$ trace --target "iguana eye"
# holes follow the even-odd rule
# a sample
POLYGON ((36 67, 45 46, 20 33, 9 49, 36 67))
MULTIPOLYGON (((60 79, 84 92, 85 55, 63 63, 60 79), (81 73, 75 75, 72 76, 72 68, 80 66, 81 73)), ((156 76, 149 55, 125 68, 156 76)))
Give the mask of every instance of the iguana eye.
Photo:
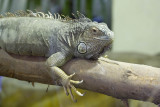
POLYGON ((95 27, 93 27, 92 30, 92 31, 95 35, 99 30, 95 27))

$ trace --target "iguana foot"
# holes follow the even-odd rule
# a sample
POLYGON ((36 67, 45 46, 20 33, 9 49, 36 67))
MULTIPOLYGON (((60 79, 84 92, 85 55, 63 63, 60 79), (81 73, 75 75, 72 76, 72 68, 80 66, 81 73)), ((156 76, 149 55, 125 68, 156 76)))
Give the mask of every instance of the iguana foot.
POLYGON ((77 90, 76 89, 73 85, 74 84, 80 84, 84 81, 83 80, 79 81, 75 81, 70 79, 76 74, 74 73, 68 76, 64 71, 59 68, 55 66, 50 68, 52 69, 51 70, 57 74, 58 76, 59 78, 60 76, 60 81, 62 85, 67 96, 70 94, 73 101, 76 102, 76 100, 73 95, 71 89, 72 88, 79 96, 83 96, 84 94, 85 93, 82 94, 77 90), (68 92, 69 89, 69 94, 68 92))

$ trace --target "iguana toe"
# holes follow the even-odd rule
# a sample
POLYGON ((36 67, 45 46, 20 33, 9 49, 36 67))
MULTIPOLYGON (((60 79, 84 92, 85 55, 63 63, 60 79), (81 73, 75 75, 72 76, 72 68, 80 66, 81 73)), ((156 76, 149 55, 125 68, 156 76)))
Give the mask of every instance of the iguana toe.
POLYGON ((68 76, 66 74, 66 77, 61 79, 64 79, 62 80, 62 84, 64 88, 64 90, 67 96, 68 95, 70 94, 71 97, 74 102, 78 101, 75 99, 73 93, 72 95, 72 90, 71 90, 72 88, 74 92, 75 90, 75 94, 76 92, 79 96, 83 96, 85 95, 81 93, 72 85, 75 84, 80 84, 84 81, 83 80, 79 81, 75 81, 70 79, 76 74, 74 73, 68 76), (69 94, 68 92, 69 89, 69 94))
POLYGON ((62 85, 67 96, 70 94, 73 101, 76 102, 76 100, 73 95, 72 93, 72 89, 71 91, 72 88, 74 92, 75 90, 75 94, 76 93, 80 96, 84 96, 85 93, 83 93, 83 94, 78 91, 74 86, 73 84, 77 84, 77 85, 82 83, 83 81, 84 80, 78 81, 71 80, 71 78, 76 74, 74 73, 68 76, 64 71, 59 68, 55 66, 50 68, 57 74, 60 79, 60 81, 62 85))

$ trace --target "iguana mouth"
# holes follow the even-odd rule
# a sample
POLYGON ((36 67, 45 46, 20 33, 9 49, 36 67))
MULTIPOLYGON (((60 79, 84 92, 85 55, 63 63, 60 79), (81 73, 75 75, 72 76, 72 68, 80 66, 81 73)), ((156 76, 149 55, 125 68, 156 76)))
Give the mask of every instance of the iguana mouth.
POLYGON ((112 44, 113 40, 112 40, 105 46, 104 47, 100 53, 99 52, 100 56, 102 55, 107 51, 111 49, 112 44))
POLYGON ((104 54, 105 54, 105 52, 110 50, 112 45, 112 41, 114 40, 111 40, 108 44, 107 42, 107 46, 106 44, 103 49, 98 53, 93 55, 94 56, 89 57, 92 59, 97 59, 104 54))
POLYGON ((109 40, 111 41, 107 43, 99 54, 100 54, 100 56, 104 54, 105 52, 110 50, 111 49, 113 40, 109 40))

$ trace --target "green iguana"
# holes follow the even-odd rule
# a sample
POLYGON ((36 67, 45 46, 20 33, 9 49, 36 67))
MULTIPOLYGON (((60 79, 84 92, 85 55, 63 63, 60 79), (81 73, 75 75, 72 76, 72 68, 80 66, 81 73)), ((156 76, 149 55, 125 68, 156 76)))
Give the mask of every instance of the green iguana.
POLYGON ((113 40, 113 32, 109 29, 105 23, 100 23, 94 22, 87 18, 82 14, 78 12, 74 15, 75 19, 73 19, 57 14, 52 15, 51 13, 45 14, 41 12, 21 11, 14 14, 12 13, 6 13, 6 15, 0 15, 0 48, 9 53, 18 57, 24 56, 33 57, 39 56, 40 57, 47 57, 46 63, 50 70, 52 77, 53 73, 57 81, 61 81, 60 82, 64 88, 66 94, 68 95, 70 94, 73 101, 76 101, 72 95, 71 88, 79 95, 82 96, 84 95, 77 91, 73 84, 79 84, 84 81, 75 81, 70 79, 76 74, 74 74, 68 76, 64 71, 59 68, 63 65, 68 61, 74 57, 89 59, 98 59, 104 52, 108 50, 113 40), (67 92, 69 88, 69 93, 67 92))

